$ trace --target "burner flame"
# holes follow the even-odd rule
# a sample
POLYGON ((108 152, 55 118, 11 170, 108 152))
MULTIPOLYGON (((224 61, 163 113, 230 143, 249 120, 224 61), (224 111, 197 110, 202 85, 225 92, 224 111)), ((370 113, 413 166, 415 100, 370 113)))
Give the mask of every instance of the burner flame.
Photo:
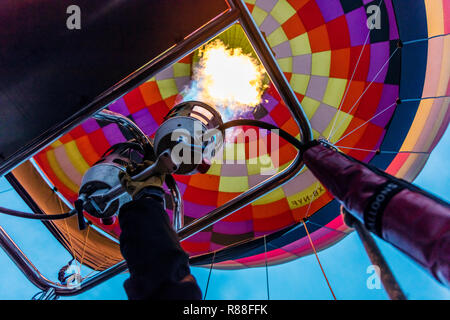
POLYGON ((216 107, 222 114, 225 119, 232 119, 247 111, 251 111, 256 106, 261 103, 263 93, 266 87, 264 83, 265 75, 265 70, 258 60, 254 58, 249 54, 243 53, 241 48, 228 48, 221 40, 217 39, 207 45, 199 51, 200 59, 193 72, 193 82, 187 91, 184 100, 195 99, 216 107))

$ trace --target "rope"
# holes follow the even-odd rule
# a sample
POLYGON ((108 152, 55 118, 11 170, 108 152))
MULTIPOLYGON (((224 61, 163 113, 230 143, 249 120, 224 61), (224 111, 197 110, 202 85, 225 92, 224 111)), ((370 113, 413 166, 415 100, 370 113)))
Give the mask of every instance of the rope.
MULTIPOLYGON (((72 254, 72 256, 75 260, 75 264, 77 264, 78 260, 76 255, 75 253, 75 249, 74 249, 71 237, 68 226, 67 221, 67 219, 64 219, 65 226, 67 234, 69 240, 69 244, 70 250, 72 254)), ((60 208, 61 211, 63 211, 63 208, 61 199, 58 196, 58 201, 60 208)), ((81 265, 80 268, 81 270, 81 265)))
POLYGON ((442 37, 450 35, 450 33, 446 33, 448 34, 443 34, 430 37, 426 38, 417 39, 403 42, 403 45, 406 45, 419 42, 426 41, 427 41, 431 39, 442 37))
POLYGON ((446 95, 446 96, 427 97, 418 98, 402 99, 399 101, 404 102, 410 102, 426 100, 431 99, 432 99, 449 98, 450 96, 446 95))
MULTIPOLYGON (((90 229, 91 229, 90 225, 88 225, 84 242, 82 254, 80 261, 80 265, 84 264, 83 263, 84 258, 85 254, 86 244, 87 246, 87 241, 89 234, 90 229)), ((80 269, 80 274, 81 272, 81 267, 80 269)))
MULTIPOLYGON (((351 113, 356 106, 365 94, 375 81, 379 75, 392 58, 398 50, 399 48, 398 46, 393 52, 388 59, 383 65, 377 73, 369 84, 365 89, 360 96, 347 113, 347 114, 351 114, 351 113)), ((335 131, 342 126, 343 122, 343 118, 339 123, 336 130, 333 132, 337 132, 335 131)), ((332 136, 332 132, 330 130, 330 134, 329 137, 331 137, 332 136)), ((336 118, 338 116, 337 112, 336 114, 336 118)))
POLYGON ((82 281, 83 281, 88 278, 95 272, 99 271, 101 268, 107 264, 107 259, 105 256, 105 260, 91 271, 84 277, 82 277, 82 281))
POLYGON ((338 143, 345 138, 351 134, 365 125, 375 118, 383 113, 392 107, 397 104, 396 102, 387 107, 383 110, 378 113, 353 130, 339 139, 336 143, 338 143))
POLYGON ((1 191, 0 190, 0 194, 2 194, 13 190, 13 188, 11 188, 1 191))
MULTIPOLYGON (((338 143, 345 138, 368 123, 372 120, 380 115, 389 109, 393 106, 397 104, 397 101, 378 113, 350 132, 342 137, 337 141, 336 140, 336 144, 338 143)), ((401 100, 401 102, 414 101, 416 101, 428 99, 445 98, 450 97, 450 96, 443 96, 439 97, 428 97, 420 99, 407 99, 401 100)), ((420 153, 424 153, 422 152, 417 152, 420 153)), ((412 153, 414 152, 410 152, 408 153, 412 153)))
POLYGON ((336 300, 337 300, 335 295, 332 289, 328 279, 325 273, 319 258, 312 240, 308 230, 304 221, 303 219, 302 222, 304 226, 307 233, 308 238, 315 255, 321 270, 323 275, 325 279, 329 289, 335 301, 336 300))
POLYGON ((310 202, 309 203, 307 210, 305 214, 305 218, 308 218, 309 217, 309 213, 313 200, 314 202, 316 192, 319 186, 320 182, 318 181, 317 180, 316 185, 312 194, 312 197, 310 202))
POLYGON ((349 233, 350 235, 350 233, 343 231, 332 228, 329 227, 318 223, 316 223, 310 220, 307 221, 312 224, 320 227, 323 228, 333 231, 348 235, 349 233))
POLYGON ((361 151, 372 152, 388 154, 410 153, 417 154, 430 154, 430 152, 418 151, 394 151, 378 150, 374 150, 358 148, 341 146, 334 146, 341 149, 347 149, 361 151))
POLYGON ((32 300, 57 300, 58 298, 54 288, 49 288, 49 289, 41 291, 35 294, 31 299, 32 300))
POLYGON ((211 276, 213 266, 215 258, 215 256, 216 252, 214 250, 213 255, 211 263, 208 277, 206 287, 204 296, 203 300, 206 300, 207 292, 208 292, 209 284, 211 276))
POLYGON ((266 235, 264 235, 264 240, 265 258, 265 262, 266 280, 267 296, 267 300, 270 300, 269 283, 268 268, 267 251, 266 235))
MULTIPOLYGON (((336 113, 336 117, 335 117, 329 134, 327 140, 329 140, 333 132, 339 112, 341 109, 345 100, 355 75, 363 53, 370 35, 371 30, 370 27, 366 37, 362 48, 356 64, 349 82, 343 97, 341 101, 338 109, 336 113)), ((377 18, 378 14, 381 10, 378 10, 376 13, 375 19, 377 18)), ((380 0, 378 6, 379 8, 383 0, 380 0)))

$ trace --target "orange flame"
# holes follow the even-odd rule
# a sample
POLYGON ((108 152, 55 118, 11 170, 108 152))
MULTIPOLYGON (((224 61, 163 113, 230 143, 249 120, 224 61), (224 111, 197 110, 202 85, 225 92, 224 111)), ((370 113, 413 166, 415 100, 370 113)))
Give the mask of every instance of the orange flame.
POLYGON ((264 83, 265 71, 261 64, 249 54, 244 54, 241 48, 227 48, 221 40, 218 39, 210 43, 200 50, 200 60, 194 71, 193 78, 197 86, 197 97, 199 100, 220 108, 224 108, 229 112, 243 111, 260 104, 265 87, 264 83))

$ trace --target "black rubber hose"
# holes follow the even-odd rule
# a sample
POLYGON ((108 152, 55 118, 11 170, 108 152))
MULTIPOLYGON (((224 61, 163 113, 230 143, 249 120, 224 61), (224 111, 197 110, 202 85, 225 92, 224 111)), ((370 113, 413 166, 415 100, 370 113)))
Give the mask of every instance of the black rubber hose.
MULTIPOLYGON (((221 130, 225 130, 232 127, 241 126, 252 126, 257 127, 268 130, 277 130, 280 137, 284 139, 295 147, 301 151, 304 146, 304 144, 293 136, 284 130, 278 127, 268 123, 262 121, 247 119, 242 119, 238 120, 233 120, 223 124, 217 129, 221 130)), ((44 214, 36 214, 28 213, 0 207, 0 213, 23 218, 39 220, 55 220, 64 219, 72 216, 78 213, 75 209, 69 212, 61 214, 50 215, 44 214)))
POLYGON ((241 126, 253 126, 261 128, 268 130, 278 130, 279 136, 284 139, 298 149, 302 150, 304 146, 303 142, 300 141, 296 138, 284 130, 276 126, 262 121, 247 119, 242 119, 238 120, 233 120, 225 123, 218 128, 220 130, 225 130, 232 127, 241 126))
POLYGON ((61 214, 50 215, 44 214, 36 214, 23 212, 5 208, 4 207, 0 207, 0 213, 13 216, 30 219, 41 220, 56 220, 68 218, 76 214, 77 213, 76 209, 69 212, 61 214))

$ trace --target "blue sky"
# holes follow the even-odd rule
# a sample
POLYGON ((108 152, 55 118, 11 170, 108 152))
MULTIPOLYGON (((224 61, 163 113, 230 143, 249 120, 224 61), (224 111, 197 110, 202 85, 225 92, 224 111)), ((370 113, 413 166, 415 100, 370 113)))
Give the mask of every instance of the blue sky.
MULTIPOLYGON (((388 299, 384 289, 368 289, 366 283, 369 276, 367 269, 371 264, 356 234, 352 233, 337 244, 319 253, 319 257, 335 294, 338 299, 388 299)), ((0 215, 0 224, 10 235, 46 277, 55 280, 60 267, 70 260, 70 256, 61 245, 57 242, 40 222, 0 215)), ((292 262, 268 268, 270 299, 332 299, 331 295, 315 257, 308 256, 292 262)), ((414 262, 393 247, 379 239, 376 239, 400 285, 409 299, 450 299, 450 290, 440 285, 414 262)), ((213 270, 206 299, 267 299, 266 268, 253 268, 234 271, 213 270)), ((447 166, 450 155, 450 130, 447 131, 431 155, 425 167, 414 183, 450 202, 450 171, 447 166)), ((39 290, 29 282, 3 251, 0 249, 0 299, 29 299, 39 290)), ((127 299, 122 285, 128 274, 121 274, 87 292, 68 299, 127 299)), ((27 207, 3 177, 0 181, 0 206, 29 211, 27 207)), ((191 268, 204 293, 209 272, 207 268, 191 268)))

